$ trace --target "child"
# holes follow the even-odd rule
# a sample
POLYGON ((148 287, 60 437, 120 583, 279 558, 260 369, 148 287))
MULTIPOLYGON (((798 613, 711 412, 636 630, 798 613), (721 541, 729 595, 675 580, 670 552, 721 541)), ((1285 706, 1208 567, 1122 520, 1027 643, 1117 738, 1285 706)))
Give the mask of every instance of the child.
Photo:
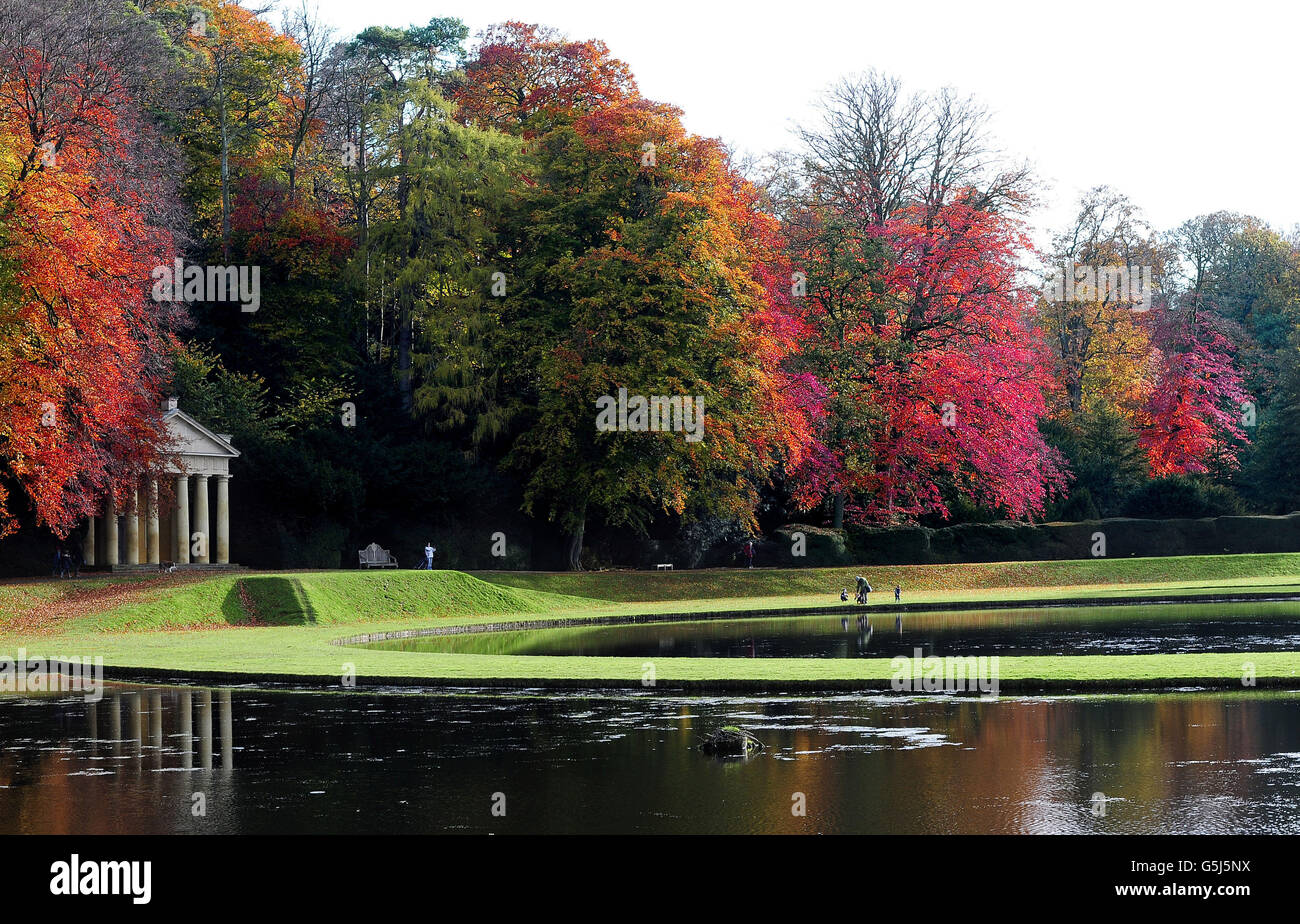
POLYGON ((848 602, 848 597, 847 588, 843 588, 841 592, 840 599, 843 602, 848 602))

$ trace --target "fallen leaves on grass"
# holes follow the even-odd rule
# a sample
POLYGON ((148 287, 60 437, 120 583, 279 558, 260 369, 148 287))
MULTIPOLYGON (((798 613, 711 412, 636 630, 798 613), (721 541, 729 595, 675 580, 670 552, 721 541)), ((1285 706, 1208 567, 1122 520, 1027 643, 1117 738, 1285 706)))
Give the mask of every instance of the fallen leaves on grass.
POLYGON ((171 589, 206 579, 211 576, 201 572, 176 572, 114 581, 87 583, 69 581, 61 584, 59 595, 44 599, 28 594, 26 606, 20 605, 15 615, 2 626, 5 634, 45 635, 60 631, 65 623, 81 618, 96 615, 117 606, 154 599, 171 589))

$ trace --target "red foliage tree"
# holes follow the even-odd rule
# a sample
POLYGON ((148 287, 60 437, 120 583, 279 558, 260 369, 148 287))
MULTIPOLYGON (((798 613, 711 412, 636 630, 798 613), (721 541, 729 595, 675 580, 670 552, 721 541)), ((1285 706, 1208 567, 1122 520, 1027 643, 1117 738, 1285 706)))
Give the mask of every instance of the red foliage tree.
POLYGON ((1139 419, 1139 444, 1147 455, 1153 475, 1206 473, 1213 467, 1230 470, 1237 468, 1239 446, 1247 440, 1242 425, 1251 397, 1245 391, 1233 357, 1233 348, 1217 316, 1199 305, 1189 296, 1180 310, 1154 318, 1156 347, 1161 351, 1160 370, 1156 389, 1139 419))
POLYGON ((839 488, 864 499, 851 507, 864 521, 889 522, 930 513, 949 514, 944 489, 1022 518, 1041 512, 1050 495, 1067 483, 1063 460, 1041 438, 1036 424, 1047 412, 1045 393, 1053 384, 1044 353, 1029 321, 1032 298, 1017 284, 1018 255, 1027 245, 1016 223, 1005 216, 958 201, 937 208, 907 207, 883 223, 866 224, 865 240, 836 243, 844 251, 872 255, 876 269, 870 285, 844 281, 842 291, 852 291, 851 305, 839 304, 832 315, 826 299, 809 299, 809 322, 820 340, 809 349, 823 360, 837 413, 848 418, 839 429, 833 480, 839 488))
POLYGON ((466 81, 455 93, 464 119, 502 128, 521 125, 537 114, 547 118, 598 112, 638 97, 635 81, 625 63, 611 57, 603 41, 571 41, 550 28, 513 21, 490 27, 482 33, 474 60, 466 68, 466 81))
MULTIPOLYGON (((167 167, 152 133, 112 74, 111 63, 86 53, 97 46, 64 35, 65 45, 51 40, 44 49, 5 47, 0 98, 0 235, 3 239, 5 288, 0 294, 0 476, 27 495, 39 521, 64 536, 110 492, 123 496, 158 458, 163 436, 157 392, 167 327, 176 321, 174 305, 156 303, 149 298, 150 271, 173 259, 173 237, 157 224, 172 204, 158 175, 167 167)), ((4 485, 0 482, 0 535, 17 526, 4 485)))

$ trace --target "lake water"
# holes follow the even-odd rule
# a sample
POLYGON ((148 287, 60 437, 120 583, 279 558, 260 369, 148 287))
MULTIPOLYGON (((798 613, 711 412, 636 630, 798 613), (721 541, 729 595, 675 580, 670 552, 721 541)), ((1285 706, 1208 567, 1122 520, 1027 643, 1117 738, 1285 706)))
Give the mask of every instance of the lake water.
POLYGON ((1300 603, 1251 603, 1000 610, 906 614, 874 613, 866 606, 847 618, 825 615, 798 617, 727 619, 398 638, 369 643, 366 647, 414 651, 509 654, 650 657, 693 657, 876 658, 912 655, 919 647, 925 656, 1057 654, 1061 655, 1292 651, 1300 649, 1300 603))
POLYGON ((102 702, 63 695, 0 695, 0 833, 549 832, 761 832, 1000 833, 1031 832, 1300 833, 1300 692, 1253 692, 978 699, 895 695, 724 697, 594 693, 434 694, 394 691, 319 693, 109 685, 102 702), (698 749, 704 732, 728 723, 750 728, 768 747, 744 762, 712 759, 698 749))

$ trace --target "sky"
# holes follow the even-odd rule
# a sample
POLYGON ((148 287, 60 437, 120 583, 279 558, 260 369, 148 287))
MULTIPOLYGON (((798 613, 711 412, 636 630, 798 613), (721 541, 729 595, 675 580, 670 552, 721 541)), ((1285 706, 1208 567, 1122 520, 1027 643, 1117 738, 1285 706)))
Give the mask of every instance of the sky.
MULTIPOLYGON (((439 16, 459 17, 474 34, 489 24, 512 19, 549 25, 576 39, 600 39, 631 68, 644 95, 680 107, 688 131, 721 139, 740 155, 796 147, 793 126, 816 123, 816 101, 825 88, 842 76, 876 68, 900 78, 909 89, 931 91, 948 85, 988 107, 997 145, 1015 160, 1028 159, 1044 187, 1041 205, 1031 216, 1037 239, 1069 222, 1081 192, 1104 183, 1130 196, 1155 228, 1164 230, 1197 215, 1222 209, 1254 214, 1284 231, 1300 223, 1300 188, 1290 167, 1300 153, 1300 113, 1296 98, 1296 41, 1300 31, 1300 5, 1287 0, 1235 0, 1231 3, 1096 0, 1085 5, 1007 0, 892 2, 861 0, 733 3, 698 0, 477 0, 436 4, 423 0, 312 0, 324 20, 347 38, 369 25, 408 26, 439 16)), ((275 0, 281 10, 301 0, 275 0)))

